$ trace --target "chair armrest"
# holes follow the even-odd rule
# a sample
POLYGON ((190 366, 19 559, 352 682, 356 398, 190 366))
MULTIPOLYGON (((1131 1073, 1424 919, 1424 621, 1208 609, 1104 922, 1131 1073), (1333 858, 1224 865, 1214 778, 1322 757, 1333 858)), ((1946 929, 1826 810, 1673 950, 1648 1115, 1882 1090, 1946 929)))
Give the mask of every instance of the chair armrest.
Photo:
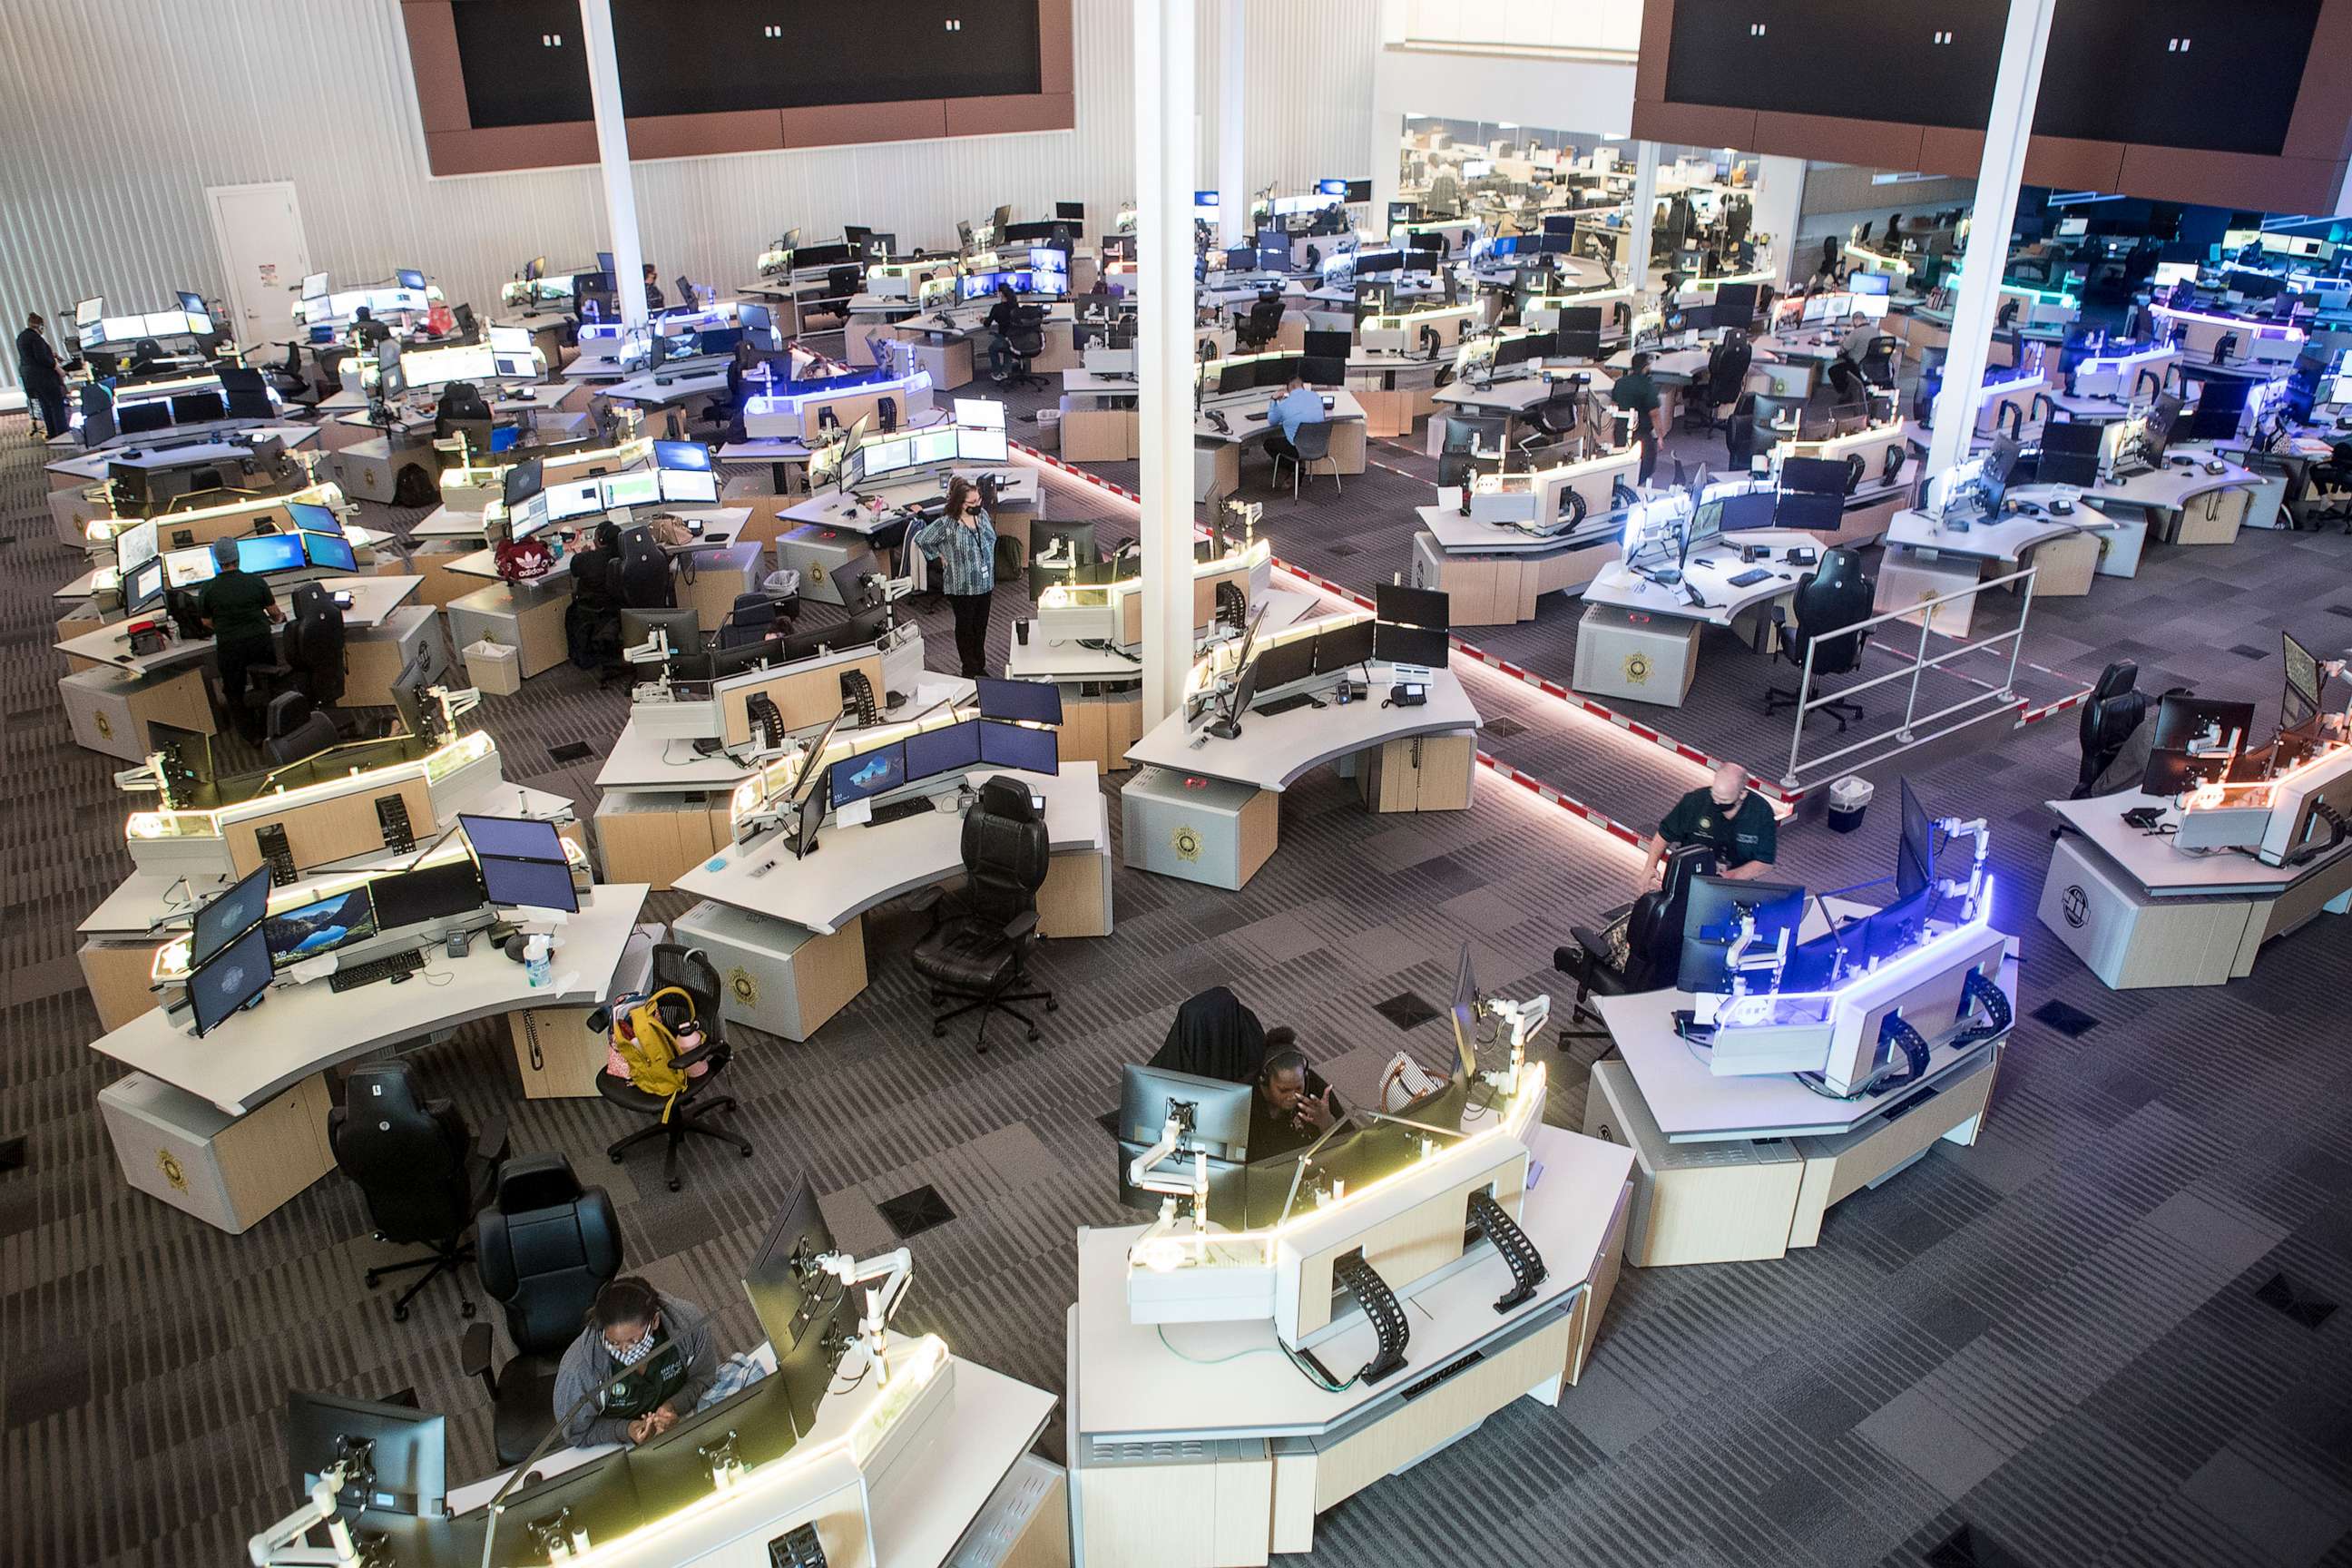
POLYGON ((709 1059, 724 1043, 717 1035, 707 1035, 704 1043, 689 1050, 674 1054, 671 1060, 673 1066, 683 1068, 695 1067, 709 1059))
POLYGON ((609 1006, 600 1006, 589 1014, 584 1022, 584 1026, 589 1032, 601 1035, 609 1033, 612 1024, 612 1016, 609 1006))
POLYGON ((494 1350, 494 1331, 488 1320, 478 1320, 469 1325, 462 1337, 460 1344, 460 1370, 465 1375, 480 1377, 493 1398, 497 1397, 498 1384, 492 1363, 494 1350))
POLYGON ((1006 924, 1003 933, 1007 940, 1017 941, 1033 933, 1039 922, 1037 911, 1032 909, 1021 912, 1006 924))
POLYGON ((1582 975, 1589 973, 1591 963, 1607 953, 1611 944, 1603 932, 1586 926, 1575 925, 1570 927, 1570 934, 1578 948, 1576 967, 1570 970, 1558 964, 1559 953, 1567 950, 1556 950, 1555 965, 1565 972, 1582 975))
POLYGON ((478 1131, 473 1153, 477 1158, 494 1165, 503 1160, 509 1151, 509 1126, 505 1113, 492 1113, 481 1125, 478 1131))

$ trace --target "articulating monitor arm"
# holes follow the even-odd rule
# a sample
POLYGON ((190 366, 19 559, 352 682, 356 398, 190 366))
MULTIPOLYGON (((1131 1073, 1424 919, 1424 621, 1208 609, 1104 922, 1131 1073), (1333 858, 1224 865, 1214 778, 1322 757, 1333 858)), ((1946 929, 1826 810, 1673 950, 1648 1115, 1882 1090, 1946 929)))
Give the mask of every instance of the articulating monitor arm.
POLYGON ((821 1267, 847 1288, 866 1284, 865 1309, 858 1323, 858 1338, 850 1353, 861 1369, 874 1367, 881 1383, 887 1383, 889 1373, 887 1363, 887 1326, 911 1279, 911 1253, 903 1247, 872 1258, 856 1259, 845 1253, 828 1253, 818 1260, 821 1267))
POLYGON ((330 1467, 310 1486, 308 1500, 297 1510, 248 1539, 248 1560, 257 1568, 360 1568, 367 1560, 354 1540, 349 1523, 341 1517, 337 1500, 345 1483, 363 1471, 366 1456, 363 1450, 330 1467), (310 1530, 322 1523, 328 1527, 331 1544, 323 1550, 300 1544, 310 1530))

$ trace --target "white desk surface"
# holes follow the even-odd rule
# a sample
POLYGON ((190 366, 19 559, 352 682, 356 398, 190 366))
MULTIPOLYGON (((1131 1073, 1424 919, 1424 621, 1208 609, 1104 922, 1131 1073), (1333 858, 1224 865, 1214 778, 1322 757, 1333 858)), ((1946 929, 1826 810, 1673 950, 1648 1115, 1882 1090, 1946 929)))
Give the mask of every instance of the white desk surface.
MULTIPOLYGON (((600 790, 629 790, 657 794, 729 791, 753 769, 721 751, 707 754, 697 752, 690 737, 663 735, 639 729, 633 715, 611 746, 596 780, 600 790)), ((905 704, 883 714, 883 727, 910 720, 942 701, 964 702, 977 690, 972 680, 926 671, 933 678, 919 684, 905 704)), ((834 731, 836 736, 856 735, 861 726, 846 721, 834 731)), ((813 736, 817 726, 795 733, 813 736)))
MULTIPOLYGON (((1416 507, 1416 517, 1446 552, 1467 554, 1552 554, 1587 549, 1604 550, 1612 560, 1618 553, 1622 521, 1610 522, 1603 532, 1592 534, 1568 532, 1548 538, 1528 532, 1510 524, 1484 521, 1460 515, 1457 505, 1439 504, 1416 507)), ((1580 528, 1590 528, 1595 520, 1589 517, 1580 528)), ((1456 493, 1449 486, 1441 495, 1456 493)))
POLYGON ((1884 537, 1884 543, 1925 549, 1960 557, 2015 563, 2028 552, 2047 542, 2078 532, 2107 533, 2116 531, 2119 525, 2081 502, 2070 517, 2008 515, 1996 522, 1976 521, 1964 530, 1943 525, 1914 508, 1896 512, 1884 537))
MULTIPOLYGON (((183 464, 252 456, 250 447, 243 442, 208 440, 176 446, 143 446, 127 449, 102 448, 52 460, 45 466, 48 472, 82 479, 93 483, 107 477, 110 464, 121 464, 142 468, 165 468, 183 464)), ((277 438, 289 450, 298 450, 317 445, 321 433, 316 425, 267 425, 238 431, 255 440, 277 438)), ((171 432, 158 432, 167 442, 171 432)))
POLYGON ((1368 351, 1359 347, 1351 352, 1346 362, 1346 370, 1351 374, 1388 374, 1415 371, 1427 372, 1433 379, 1436 372, 1452 364, 1453 353, 1449 351, 1433 359, 1393 351, 1368 351))
MULTIPOLYGON (((1030 641, 1025 645, 1014 639, 1005 668, 1007 678, 1082 682, 1141 679, 1141 659, 1072 642, 1047 643, 1039 636, 1037 620, 1027 620, 1030 641)), ((1265 606, 1260 635, 1281 630, 1318 611, 1320 602, 1314 596, 1275 587, 1253 599, 1253 607, 1265 606)))
POLYGON ((805 442, 797 437, 769 437, 747 439, 741 442, 730 441, 718 447, 715 455, 721 463, 805 461, 810 454, 805 442))
POLYGON ((1139 395, 1139 381, 1136 376, 1099 373, 1078 366, 1066 368, 1061 372, 1064 392, 1068 395, 1098 398, 1139 395))
MULTIPOLYGON (((1684 567, 1685 580, 1706 600, 1705 607, 1691 605, 1679 588, 1665 588, 1636 575, 1620 561, 1603 569, 1583 590, 1583 601, 1670 618, 1700 621, 1711 626, 1727 626, 1751 607, 1794 594, 1809 574, 1809 569, 1791 568, 1777 560, 1743 563, 1736 548, 1712 544, 1692 555, 1684 567), (1729 586, 1729 578, 1758 569, 1770 574, 1764 579, 1741 589, 1729 586)), ((1822 535, 1796 531, 1759 530, 1731 537, 1780 552, 1791 546, 1822 547, 1822 535)))
MULTIPOLYGON (((1270 388, 1209 401, 1194 426, 1195 440, 1213 444, 1243 444, 1264 438, 1271 429, 1265 416, 1273 401, 1281 395, 1279 389, 1270 388), (1209 408, 1224 415, 1231 429, 1220 433, 1204 416, 1209 408)), ((1360 402, 1345 388, 1320 389, 1320 395, 1332 400, 1325 414, 1325 422, 1334 424, 1362 420, 1367 416, 1360 402)))
MULTIPOLYGON (((70 602, 88 598, 95 590, 95 579, 102 572, 113 572, 111 541, 102 543, 89 542, 89 558, 100 563, 51 593, 52 599, 70 602)), ((347 523, 344 534, 362 561, 372 559, 366 552, 397 542, 391 533, 347 523)), ((171 514, 163 514, 153 521, 168 521, 171 514)))
MULTIPOLYGON (((204 658, 213 648, 214 639, 184 640, 173 634, 163 650, 138 657, 130 652, 129 642, 119 623, 53 644, 57 650, 139 675, 204 658)), ((329 576, 314 580, 330 592, 350 592, 354 599, 352 608, 342 612, 347 629, 370 629, 380 626, 420 590, 424 578, 411 575, 329 576)))
MULTIPOLYGON (((725 394, 727 386, 727 366, 723 363, 709 369, 640 373, 600 389, 600 396, 658 407, 681 403, 694 397, 725 394)), ((751 383, 761 378, 747 374, 745 380, 747 395, 751 394, 751 383)))
POLYGON ((2347 847, 2298 868, 2269 867, 2250 855, 2226 850, 2200 854, 2180 850, 2172 836, 2150 836, 2121 821, 2123 812, 2148 806, 2160 807, 2164 827, 2178 828, 2180 815, 2170 800, 2133 791, 2079 800, 2054 800, 2045 803, 2153 899, 2237 894, 2270 899, 2352 850, 2347 847))
MULTIPOLYGON (((1486 414, 1521 414, 1568 388, 1538 374, 1498 381, 1482 389, 1458 381, 1433 395, 1433 402, 1448 407, 1486 414)), ((1596 388, 1606 392, 1601 374, 1588 371, 1596 388)))
POLYGON ((486 513, 463 511, 444 502, 410 528, 411 538, 421 540, 456 539, 480 542, 485 538, 486 513))
POLYGON ((894 510, 906 505, 920 505, 943 498, 950 478, 964 477, 977 483, 983 476, 994 479, 1003 506, 1035 508, 1043 487, 1038 469, 1024 466, 958 465, 938 467, 908 479, 864 487, 852 493, 834 489, 779 510, 776 517, 789 523, 813 523, 863 534, 895 521, 894 510), (880 500, 883 511, 877 516, 867 502, 880 500))
MULTIPOLYGON (((2261 487, 2263 478, 2237 464, 2225 462, 2221 474, 2208 473, 2201 461, 2187 467, 2168 461, 2157 470, 2124 481, 2103 483, 2084 493, 2094 504, 2121 504, 2153 510, 2178 510, 2195 498, 2218 490, 2239 487, 2261 487)), ((2035 500, 2040 487, 2029 486, 2017 492, 2035 500)))
MULTIPOLYGON (((1549 1276, 1531 1300, 1502 1315, 1493 1306, 1512 1287, 1508 1268, 1492 1252, 1410 1298, 1411 1331, 1404 1368, 1376 1385, 1329 1394, 1284 1363, 1270 1320, 1153 1325, 1131 1322, 1126 1296, 1127 1251, 1145 1227, 1081 1228, 1077 1234, 1078 1300, 1071 1313, 1076 1347, 1072 1412, 1076 1431, 1090 1437, 1317 1436, 1450 1362, 1474 1344, 1559 1307, 1570 1293, 1588 1282, 1613 1220, 1634 1159, 1631 1149, 1545 1124, 1531 1129, 1528 1145, 1540 1168, 1519 1221, 1548 1265, 1549 1276)), ((1327 1367, 1351 1369, 1371 1359, 1375 1336, 1361 1318, 1314 1349, 1327 1367)))
POLYGON ((1326 704, 1322 709, 1300 708, 1274 716, 1256 711, 1242 717, 1240 736, 1228 740, 1209 736, 1204 724, 1195 746, 1180 710, 1150 730, 1124 754, 1129 761, 1184 774, 1223 779, 1279 793, 1302 774, 1341 757, 1397 739, 1476 730, 1483 721, 1451 670, 1432 670, 1427 702, 1411 707, 1384 707, 1385 688, 1394 679, 1389 665, 1371 666, 1369 698, 1341 706, 1326 692, 1310 687, 1326 704))
POLYGON ((593 1005, 603 1001, 649 889, 644 884, 599 884, 581 910, 560 927, 549 985, 530 987, 526 969, 478 936, 467 957, 455 960, 430 947, 427 965, 404 984, 378 982, 360 993, 338 994, 324 981, 275 985, 257 1010, 232 1017, 200 1040, 184 1032, 158 1006, 93 1043, 92 1049, 238 1116, 322 1068, 460 1025, 520 1008, 593 1005))
MULTIPOLYGON (((155 938, 167 923, 184 928, 195 906, 234 884, 236 878, 184 879, 135 870, 76 925, 78 936, 137 941, 155 938)), ((574 805, 569 798, 501 780, 469 793, 462 804, 450 804, 446 809, 450 817, 461 810, 469 814, 519 816, 551 820, 571 816, 574 805)), ((381 849, 306 871, 290 888, 291 892, 359 870, 405 861, 411 854, 381 849)), ((273 894, 288 894, 289 889, 273 889, 273 894)))
MULTIPOLYGON (((685 519, 699 519, 705 523, 705 533, 684 545, 664 546, 665 552, 673 558, 732 548, 752 512, 750 507, 662 506, 642 510, 648 513, 661 512, 685 519)), ((495 548, 487 546, 442 563, 448 572, 499 582, 495 548)), ((568 549, 539 577, 520 581, 516 585, 527 588, 567 581, 577 551, 568 549)), ((605 520, 603 513, 575 519, 562 526, 592 531, 594 525, 605 520)))
MULTIPOLYGON (((1977 1057, 1988 1041, 1965 1047, 1940 1045, 1931 1052, 1927 1072, 1913 1083, 1866 1100, 1848 1102, 1814 1092, 1791 1074, 1716 1077, 1702 1052, 1675 1033, 1672 1014, 1693 1005, 1692 993, 1669 989, 1592 999, 1613 1042, 1634 1078, 1652 1116, 1671 1142, 1705 1142, 1781 1136, 1832 1135, 1844 1132, 1933 1088, 1937 1079, 1977 1057)), ((2013 959, 2004 965, 2001 984, 2015 1005, 2018 971, 2013 959)), ((1810 938, 1825 929, 1816 907, 1809 909, 1802 932, 1810 938)), ((1863 907, 1834 900, 1843 915, 1863 907)))
MULTIPOLYGON (((909 891, 962 874, 961 813, 930 811, 879 826, 822 827, 815 853, 795 860, 781 832, 772 830, 746 845, 730 847, 673 879, 677 890, 799 925, 820 933, 831 933, 867 909, 909 891)), ((1014 770, 983 767, 969 772, 975 782, 1001 774, 1023 780, 1045 799, 1045 816, 1051 851, 1109 853, 1108 811, 1095 763, 1066 761, 1058 775, 1031 774, 1014 770)))

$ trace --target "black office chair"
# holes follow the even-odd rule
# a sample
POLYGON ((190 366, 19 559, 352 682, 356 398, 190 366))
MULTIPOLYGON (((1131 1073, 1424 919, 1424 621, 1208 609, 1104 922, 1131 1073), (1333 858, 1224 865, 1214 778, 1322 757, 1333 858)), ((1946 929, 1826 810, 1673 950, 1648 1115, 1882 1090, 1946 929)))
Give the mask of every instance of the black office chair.
POLYGON ((1756 394, 1743 392, 1734 402, 1730 415, 1722 422, 1726 438, 1727 464, 1732 473, 1748 472, 1758 448, 1770 445, 1759 433, 1757 415, 1758 402, 1756 394))
POLYGON ((443 389, 436 408, 433 437, 437 441, 461 437, 468 458, 478 458, 490 451, 493 437, 494 419, 492 410, 476 384, 463 381, 451 383, 443 389))
POLYGON ((812 312, 820 311, 837 317, 840 324, 845 325, 850 314, 851 300, 863 289, 863 268, 854 264, 829 268, 823 299, 803 308, 803 322, 812 312))
POLYGON ((1882 334, 1872 339, 1866 348, 1859 368, 1864 379, 1873 386, 1886 389, 1895 387, 1899 361, 1900 341, 1892 335, 1882 334))
POLYGON ((1841 353, 1827 368, 1826 380, 1835 405, 1867 404, 1869 382, 1860 365, 1841 353))
MULTIPOLYGON (((1870 634, 1845 629, 1872 616, 1872 584, 1864 572, 1859 555, 1850 549, 1825 551, 1820 566, 1794 595, 1796 616, 1793 628, 1782 606, 1772 607, 1772 621, 1778 632, 1776 656, 1802 670, 1808 647, 1813 648, 1813 676, 1850 674, 1859 668, 1870 634)), ((1858 721, 1866 715, 1857 703, 1833 699, 1812 710, 1832 716, 1843 733, 1850 720, 1858 721)), ((1768 716, 1805 700, 1808 694, 1775 687, 1767 692, 1763 710, 1768 716)))
POLYGON ((1234 321, 1234 328, 1237 347, 1249 352, 1262 352, 1270 345, 1278 332, 1284 314, 1284 305, 1279 296, 1263 296, 1253 303, 1245 316, 1234 321))
POLYGON ((2145 769, 2144 756, 2126 775, 2122 763, 2127 746, 2145 721, 2152 701, 2149 695, 2136 689, 2137 663, 2131 659, 2110 662, 2101 673, 2081 711, 2077 728, 2081 756, 2077 779, 2068 798, 2081 799, 2137 786, 2145 769))
POLYGON ((305 692, 295 689, 279 692, 266 705, 263 750, 273 765, 282 767, 317 754, 339 743, 341 737, 331 715, 314 706, 305 692))
POLYGON ((1586 388, 1590 377, 1580 374, 1570 378, 1566 391, 1557 392, 1528 411, 1523 421, 1530 431, 1515 445, 1523 458, 1533 458, 1538 452, 1563 446, 1580 430, 1583 417, 1586 388))
POLYGON ((675 608, 677 602, 670 559, 646 529, 633 529, 624 535, 616 578, 622 607, 634 609, 675 608))
POLYGON ((1695 384, 1685 403, 1683 426, 1685 433, 1705 433, 1721 429, 1727 431, 1727 425, 1717 411, 1738 403, 1752 362, 1752 350, 1744 337, 1735 337, 1717 346, 1711 355, 1706 378, 1695 384))
POLYGON ((128 368, 133 375, 151 374, 160 370, 165 356, 160 345, 154 339, 142 338, 134 342, 129 357, 128 368))
POLYGON ((1002 384, 1040 391, 1050 389, 1051 383, 1032 369, 1034 360, 1045 353, 1043 312, 1025 308, 1005 339, 1007 351, 1014 362, 1014 368, 1002 384))
POLYGON ((499 1464, 512 1466, 528 1459, 555 1423, 553 1391, 560 1357, 580 1332, 596 1292, 619 1273, 624 1251, 614 1206, 603 1187, 583 1188, 567 1159, 552 1152, 507 1161, 499 1170, 495 1198, 476 1218, 476 1269, 485 1291, 504 1308, 507 1332, 516 1352, 502 1369, 492 1369, 496 1334, 490 1322, 478 1321, 467 1328, 460 1348, 464 1373, 481 1378, 493 1401, 493 1436, 499 1464))
POLYGON ((1329 450, 1333 426, 1328 419, 1297 426, 1290 439, 1292 453, 1276 453, 1274 460, 1274 483, 1278 485, 1280 469, 1287 462, 1294 470, 1294 500, 1297 500, 1303 477, 1312 473, 1314 465, 1318 462, 1329 464, 1328 470, 1342 496, 1345 490, 1336 462, 1329 450))
POLYGON ((716 646, 722 649, 740 647, 790 631, 795 623, 799 606, 798 595, 772 596, 762 593, 737 595, 728 616, 716 632, 716 646))
MULTIPOLYGON (((373 1289, 386 1276, 415 1269, 425 1270, 394 1302, 393 1318, 404 1321, 410 1302, 434 1278, 472 1259, 475 1250, 465 1238, 488 1194, 495 1164, 507 1152, 507 1129, 502 1116, 486 1123, 478 1139, 447 1100, 420 1100, 408 1062, 394 1060, 360 1065, 346 1080, 343 1106, 330 1110, 327 1134, 338 1166, 360 1188, 374 1234, 382 1241, 430 1247, 425 1256, 367 1268, 364 1281, 373 1289)), ((474 1302, 461 1299, 461 1315, 474 1317, 474 1302)))
POLYGON ((1015 989, 1029 984, 1025 963, 1039 923, 1035 897, 1050 868, 1050 840, 1044 820, 1032 806, 1027 784, 998 774, 986 780, 963 822, 961 847, 968 882, 952 914, 942 894, 929 897, 934 925, 911 951, 912 967, 928 983, 934 1005, 933 1036, 944 1037, 949 1021, 977 1009, 982 1014, 974 1048, 986 1052, 989 1016, 1002 1011, 1024 1025, 1032 1042, 1041 1037, 1038 1025, 1011 1004, 1041 1001, 1049 1013, 1059 1006, 1050 989, 1015 989))
MULTIPOLYGON (((1714 874, 1717 859, 1706 845, 1685 845, 1669 849, 1663 860, 1661 885, 1639 895, 1622 915, 1622 933, 1613 917, 1600 927, 1570 926, 1574 945, 1555 948, 1555 970, 1576 977, 1577 990, 1570 1007, 1573 1017, 1598 1026, 1600 1015, 1589 1005, 1591 995, 1633 994, 1670 987, 1675 983, 1689 888, 1695 876, 1714 874)), ((1562 1031, 1559 1038, 1609 1039, 1603 1026, 1562 1031)))
MULTIPOLYGON (((693 999, 690 1009, 670 997, 658 1004, 663 1017, 675 1031, 691 1019, 701 1024, 704 1043, 672 1058, 681 1069, 707 1065, 708 1071, 692 1078, 673 1100, 636 1089, 628 1077, 600 1069, 595 1083, 601 1098, 654 1120, 652 1123, 609 1144, 607 1153, 614 1164, 623 1163, 627 1150, 652 1138, 665 1138, 665 1176, 670 1191, 681 1189, 677 1153, 689 1135, 708 1138, 731 1145, 747 1160, 753 1155, 752 1144, 736 1133, 711 1124, 713 1118, 737 1110, 733 1098, 711 1092, 731 1060, 732 1047, 724 1037, 719 1012, 720 981, 715 967, 702 949, 665 942, 654 945, 648 994, 674 986, 693 999)), ((589 1016, 588 1028, 602 1035, 612 1028, 611 1010, 602 1007, 589 1016)))
POLYGON ((479 337, 478 319, 469 302, 460 302, 452 308, 452 314, 457 332, 468 341, 479 337))
POLYGON ((2303 495, 2290 511, 2296 530, 2314 531, 2334 523, 2352 533, 2352 442, 2334 442, 2328 458, 2312 464, 2306 471, 2303 495))

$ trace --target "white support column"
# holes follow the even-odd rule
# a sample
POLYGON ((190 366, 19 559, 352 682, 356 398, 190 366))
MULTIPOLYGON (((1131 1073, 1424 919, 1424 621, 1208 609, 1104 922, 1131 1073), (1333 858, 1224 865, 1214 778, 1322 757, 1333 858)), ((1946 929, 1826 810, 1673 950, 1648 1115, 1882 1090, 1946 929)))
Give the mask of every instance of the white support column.
POLYGON ((1192 661, 1192 551, 1193 504, 1192 373, 1195 302, 1192 199, 1195 184, 1196 0, 1132 0, 1139 277, 1138 340, 1142 571, 1142 722, 1147 729, 1181 708, 1184 683, 1192 661))
POLYGON ((1770 235, 1769 256, 1762 258, 1774 275, 1776 290, 1795 286, 1810 276, 1811 261, 1797 255, 1796 235, 1801 223, 1807 167, 1806 160, 1779 156, 1759 157, 1756 184, 1751 198, 1751 234, 1770 235))
POLYGON ((643 279, 643 256, 637 219, 609 0, 579 0, 615 273, 616 294, 625 324, 633 329, 645 327, 649 318, 643 279))
POLYGON ((1647 277, 1651 256, 1654 209, 1657 192, 1658 144, 1646 140, 1637 143, 1634 183, 1630 213, 1627 259, 1622 282, 1634 292, 1637 303, 1648 293, 1647 277))
POLYGON ((1245 0, 1219 0, 1220 47, 1217 112, 1218 116, 1217 169, 1222 242, 1230 248, 1251 237, 1245 141, 1247 37, 1245 21, 1245 0))
POLYGON ((2008 243, 2017 208, 2023 163, 2032 126, 2055 0, 2010 0, 2007 27, 1979 171, 1968 240, 1954 299, 1954 316, 1927 467, 1928 474, 1941 473, 1965 459, 1969 452, 1977 400, 1988 362, 2008 243))

